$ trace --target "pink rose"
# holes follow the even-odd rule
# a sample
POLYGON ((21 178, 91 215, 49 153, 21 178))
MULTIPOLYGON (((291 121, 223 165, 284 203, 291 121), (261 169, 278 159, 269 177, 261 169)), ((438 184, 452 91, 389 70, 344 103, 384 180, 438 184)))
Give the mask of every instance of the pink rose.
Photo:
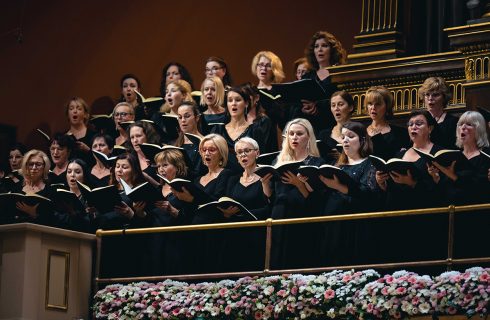
POLYGON ((258 312, 255 312, 254 318, 257 320, 260 320, 262 317, 262 312, 260 311, 256 311, 258 312))
POLYGON ((481 282, 485 282, 489 281, 490 277, 488 273, 484 273, 480 275, 479 279, 481 282))
POLYGON ((396 293, 400 295, 405 294, 406 292, 406 288, 402 287, 398 287, 396 290, 396 293))
POLYGON ((298 291, 298 288, 295 286, 293 286, 290 291, 291 291, 291 294, 296 295, 298 291))
POLYGON ((352 276, 348 274, 346 275, 344 275, 344 278, 343 276, 342 281, 347 283, 348 282, 352 279, 352 276))
POLYGON ((331 289, 329 289, 325 291, 324 296, 325 300, 327 300, 332 299, 335 295, 335 291, 331 289))
POLYGON ((219 290, 219 293, 221 297, 223 297, 228 293, 228 289, 224 288, 223 288, 219 290))
POLYGON ((383 287, 381 291, 382 294, 386 296, 387 295, 389 294, 388 289, 388 287, 383 287))
POLYGON ((225 311, 225 315, 230 315, 232 309, 230 305, 227 305, 225 308, 224 313, 225 311))
POLYGON ((394 280, 394 279, 391 275, 387 275, 386 277, 385 275, 385 279, 386 283, 391 284, 394 280))

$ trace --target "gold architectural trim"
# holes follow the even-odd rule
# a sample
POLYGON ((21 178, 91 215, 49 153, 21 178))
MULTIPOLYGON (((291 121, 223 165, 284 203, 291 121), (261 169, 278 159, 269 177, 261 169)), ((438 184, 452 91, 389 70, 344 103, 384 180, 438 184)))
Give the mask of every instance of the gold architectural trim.
POLYGON ((46 281, 45 309, 49 309, 61 311, 67 311, 68 307, 69 280, 70 262, 70 252, 65 252, 53 250, 49 249, 48 253, 46 281), (63 304, 59 305, 49 303, 50 291, 49 285, 50 283, 51 256, 57 256, 65 258, 65 268, 64 291, 63 304))
POLYGON ((393 40, 388 40, 384 41, 372 42, 360 44, 355 44, 354 43, 353 48, 358 48, 372 46, 378 45, 387 44, 395 43, 397 41, 393 40))
POLYGON ((476 86, 484 85, 486 84, 490 86, 490 80, 486 80, 482 81, 475 81, 463 83, 463 87, 467 87, 476 86))
POLYGON ((448 35, 448 38, 458 37, 470 35, 477 34, 486 33, 490 32, 490 30, 480 30, 476 31, 463 33, 459 33, 453 34, 448 35))
POLYGON ((362 58, 369 57, 384 55, 389 54, 394 54, 398 52, 401 52, 394 49, 390 49, 386 50, 376 51, 364 53, 352 54, 348 55, 348 59, 362 58))
MULTIPOLYGON (((428 64, 437 62, 437 63, 441 62, 445 62, 461 60, 465 61, 464 57, 459 57, 461 58, 445 59, 439 60, 423 61, 419 61, 411 62, 404 64, 400 64, 382 67, 378 67, 365 69, 356 70, 352 70, 340 72, 331 72, 332 76, 338 75, 362 72, 374 70, 389 69, 393 68, 404 67, 414 65, 428 64)), ((349 66, 355 66, 353 65, 355 64, 351 65, 349 66)))
MULTIPOLYGON (((369 65, 386 63, 391 62, 406 61, 423 59, 424 58, 432 58, 442 56, 449 56, 457 54, 462 54, 461 51, 453 51, 451 52, 446 52, 433 54, 429 54, 416 56, 397 58, 389 59, 374 61, 364 62, 349 64, 341 65, 333 67, 330 67, 329 70, 332 71, 336 69, 341 69, 346 67, 361 66, 369 65)), ((464 59, 463 55, 462 56, 457 58, 461 59, 464 59)))
POLYGON ((354 36, 355 39, 361 39, 373 37, 389 35, 394 35, 398 33, 397 31, 390 31, 386 32, 377 33, 362 35, 354 36))
POLYGON ((452 31, 463 30, 476 27, 485 26, 489 26, 490 28, 490 22, 483 22, 485 23, 480 23, 468 25, 460 26, 445 28, 442 30, 446 32, 452 31))

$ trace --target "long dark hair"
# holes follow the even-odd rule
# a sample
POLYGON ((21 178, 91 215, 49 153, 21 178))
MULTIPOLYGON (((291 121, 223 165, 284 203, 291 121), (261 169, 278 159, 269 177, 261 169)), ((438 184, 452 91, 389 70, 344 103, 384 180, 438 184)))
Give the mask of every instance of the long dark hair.
MULTIPOLYGON (((124 153, 119 155, 116 159, 115 164, 119 160, 127 160, 132 168, 132 174, 131 181, 126 181, 131 184, 136 187, 147 180, 145 179, 138 160, 136 156, 130 153, 124 153)), ((116 164, 111 168, 110 180, 110 184, 119 184, 115 177, 115 172, 116 164)))
MULTIPOLYGON (((349 130, 355 132, 359 137, 360 146, 359 153, 360 157, 365 158, 372 154, 373 148, 372 142, 370 136, 368 135, 366 127, 361 123, 352 121, 348 121, 341 127, 349 130)), ((341 165, 348 164, 348 160, 347 156, 343 150, 336 163, 336 165, 341 165)))
POLYGON ((176 66, 178 69, 181 76, 181 79, 187 81, 190 85, 192 89, 194 87, 193 82, 190 74, 188 70, 181 64, 177 62, 171 62, 167 64, 162 68, 162 77, 160 87, 160 93, 162 97, 165 97, 166 87, 167 86, 166 79, 166 74, 168 69, 172 66, 176 66))
POLYGON ((226 69, 225 75, 224 75, 222 80, 223 84, 225 87, 233 85, 232 84, 232 79, 229 67, 224 59, 216 56, 211 56, 206 60, 206 64, 209 62, 215 62, 219 64, 221 68, 222 68, 226 69))

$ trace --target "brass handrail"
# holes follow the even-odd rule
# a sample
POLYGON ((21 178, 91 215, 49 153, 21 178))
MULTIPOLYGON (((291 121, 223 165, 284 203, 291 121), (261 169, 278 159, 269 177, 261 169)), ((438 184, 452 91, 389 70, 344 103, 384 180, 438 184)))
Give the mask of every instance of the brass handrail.
POLYGON ((490 203, 460 206, 454 206, 420 209, 348 214, 316 217, 285 219, 269 219, 261 221, 210 224, 179 226, 131 229, 113 230, 97 230, 96 234, 97 238, 96 273, 94 280, 96 290, 97 284, 119 282, 142 281, 157 281, 167 279, 189 280, 219 278, 234 278, 244 276, 264 275, 305 272, 310 273, 315 273, 341 269, 360 269, 373 268, 382 269, 404 267, 433 266, 441 266, 446 265, 449 271, 452 265, 463 264, 486 263, 490 262, 490 257, 458 259, 453 259, 454 229, 454 214, 459 214, 470 211, 487 210, 484 214, 490 214, 490 203), (448 238, 447 259, 403 262, 396 262, 373 264, 366 264, 312 268, 270 270, 270 259, 272 235, 272 226, 309 223, 386 218, 417 215, 428 215, 430 214, 448 214, 448 238), (221 229, 244 228, 249 227, 266 227, 266 238, 264 270, 258 271, 176 275, 134 277, 100 278, 100 261, 102 246, 101 237, 109 236, 171 232, 221 229))

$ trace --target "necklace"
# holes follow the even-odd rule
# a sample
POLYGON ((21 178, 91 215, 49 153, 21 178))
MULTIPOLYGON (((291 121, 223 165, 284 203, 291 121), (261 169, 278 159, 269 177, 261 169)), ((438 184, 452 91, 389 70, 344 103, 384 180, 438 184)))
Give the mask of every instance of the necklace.
POLYGON ((381 133, 386 126, 373 127, 371 124, 368 128, 368 130, 371 136, 373 136, 377 134, 381 133))
POLYGON ((256 177, 253 175, 251 176, 248 178, 247 178, 244 176, 242 176, 243 181, 248 184, 249 183, 255 182, 254 181, 256 177))

